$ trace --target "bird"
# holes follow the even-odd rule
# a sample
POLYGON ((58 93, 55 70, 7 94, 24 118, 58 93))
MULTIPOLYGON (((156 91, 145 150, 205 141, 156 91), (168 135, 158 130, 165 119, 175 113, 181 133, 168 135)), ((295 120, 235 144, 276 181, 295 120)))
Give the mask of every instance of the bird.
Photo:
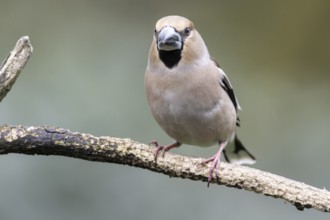
POLYGON ((209 187, 214 175, 219 178, 220 160, 222 154, 227 162, 238 164, 254 164, 257 160, 243 145, 236 135, 236 128, 240 126, 240 120, 237 112, 241 109, 229 79, 217 62, 211 57, 204 41, 192 22, 187 18, 177 15, 170 15, 159 19, 156 23, 148 58, 144 81, 145 91, 149 108, 154 118, 162 129, 175 141, 168 145, 159 145, 156 140, 149 143, 155 145, 154 157, 156 162, 160 153, 163 157, 166 152, 183 144, 205 147, 219 144, 219 150, 211 157, 202 161, 202 164, 211 163, 207 181, 209 187))

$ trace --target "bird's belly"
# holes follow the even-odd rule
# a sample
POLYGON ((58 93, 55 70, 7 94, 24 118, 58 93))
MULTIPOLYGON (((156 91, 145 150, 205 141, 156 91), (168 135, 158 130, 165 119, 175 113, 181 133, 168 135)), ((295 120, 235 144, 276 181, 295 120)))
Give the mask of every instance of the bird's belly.
POLYGON ((160 125, 166 132, 170 136, 174 139, 182 143, 201 146, 210 146, 220 141, 220 142, 228 140, 233 134, 235 130, 236 122, 235 113, 231 114, 234 109, 227 109, 226 106, 223 106, 221 100, 211 108, 205 108, 202 103, 206 100, 200 100, 201 102, 187 98, 186 99, 182 97, 176 100, 175 98, 167 99, 166 98, 160 102, 160 106, 157 107, 158 111, 153 111, 156 119, 160 125))
POLYGON ((198 120, 194 119, 190 119, 192 120, 181 120, 175 123, 169 123, 165 124, 164 130, 173 138, 179 142, 191 145, 206 146, 210 146, 217 142, 218 140, 218 132, 213 128, 203 121, 198 120))

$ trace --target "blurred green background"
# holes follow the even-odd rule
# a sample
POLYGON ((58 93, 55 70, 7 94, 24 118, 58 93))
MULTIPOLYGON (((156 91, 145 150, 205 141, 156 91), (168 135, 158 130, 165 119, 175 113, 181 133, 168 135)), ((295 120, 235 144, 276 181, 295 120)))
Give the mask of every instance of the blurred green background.
MULTIPOLYGON (((111 0, 52 1, 48 0, 0 0, 0 60, 4 59, 20 37, 26 35, 30 37, 34 50, 32 57, 11 91, 0 105, 0 123, 31 125, 53 125, 91 134, 127 137, 146 143, 153 138, 164 144, 172 141, 157 125, 148 110, 144 93, 143 78, 155 22, 164 15, 177 14, 191 18, 202 35, 213 57, 217 59, 231 80, 243 108, 238 135, 259 161, 254 167, 307 183, 317 187, 330 189, 329 161, 330 121, 330 0, 264 1, 260 0, 210 1, 166 1, 144 0, 137 1, 111 0)), ((0 155, 0 220, 68 219, 72 220, 103 219, 259 219, 329 219, 328 215, 312 210, 298 211, 283 201, 244 191, 220 186, 206 187, 205 183, 173 178, 141 169, 113 164, 99 163, 55 156, 0 155)), ((184 146, 172 152, 190 156, 207 157, 214 153, 218 147, 203 148, 184 146)))

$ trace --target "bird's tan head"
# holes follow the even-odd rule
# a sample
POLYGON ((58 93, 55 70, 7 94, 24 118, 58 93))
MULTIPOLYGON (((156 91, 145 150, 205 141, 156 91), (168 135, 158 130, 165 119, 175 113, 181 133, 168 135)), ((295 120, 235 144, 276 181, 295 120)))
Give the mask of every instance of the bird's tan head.
POLYGON ((157 21, 154 32, 154 37, 153 44, 151 50, 152 55, 157 56, 164 63, 166 67, 171 68, 178 66, 179 62, 184 63, 194 62, 202 57, 206 55, 209 56, 208 52, 203 40, 195 28, 193 23, 188 19, 184 17, 178 16, 166 16, 157 21))

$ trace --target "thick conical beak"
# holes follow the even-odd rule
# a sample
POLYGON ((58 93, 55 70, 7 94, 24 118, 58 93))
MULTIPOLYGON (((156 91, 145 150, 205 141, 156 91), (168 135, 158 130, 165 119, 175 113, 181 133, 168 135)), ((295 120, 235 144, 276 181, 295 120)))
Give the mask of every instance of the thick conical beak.
POLYGON ((164 26, 166 27, 162 28, 158 35, 157 42, 157 46, 158 50, 170 51, 175 50, 181 50, 182 48, 182 39, 179 33, 178 34, 174 28, 169 26, 164 26))

